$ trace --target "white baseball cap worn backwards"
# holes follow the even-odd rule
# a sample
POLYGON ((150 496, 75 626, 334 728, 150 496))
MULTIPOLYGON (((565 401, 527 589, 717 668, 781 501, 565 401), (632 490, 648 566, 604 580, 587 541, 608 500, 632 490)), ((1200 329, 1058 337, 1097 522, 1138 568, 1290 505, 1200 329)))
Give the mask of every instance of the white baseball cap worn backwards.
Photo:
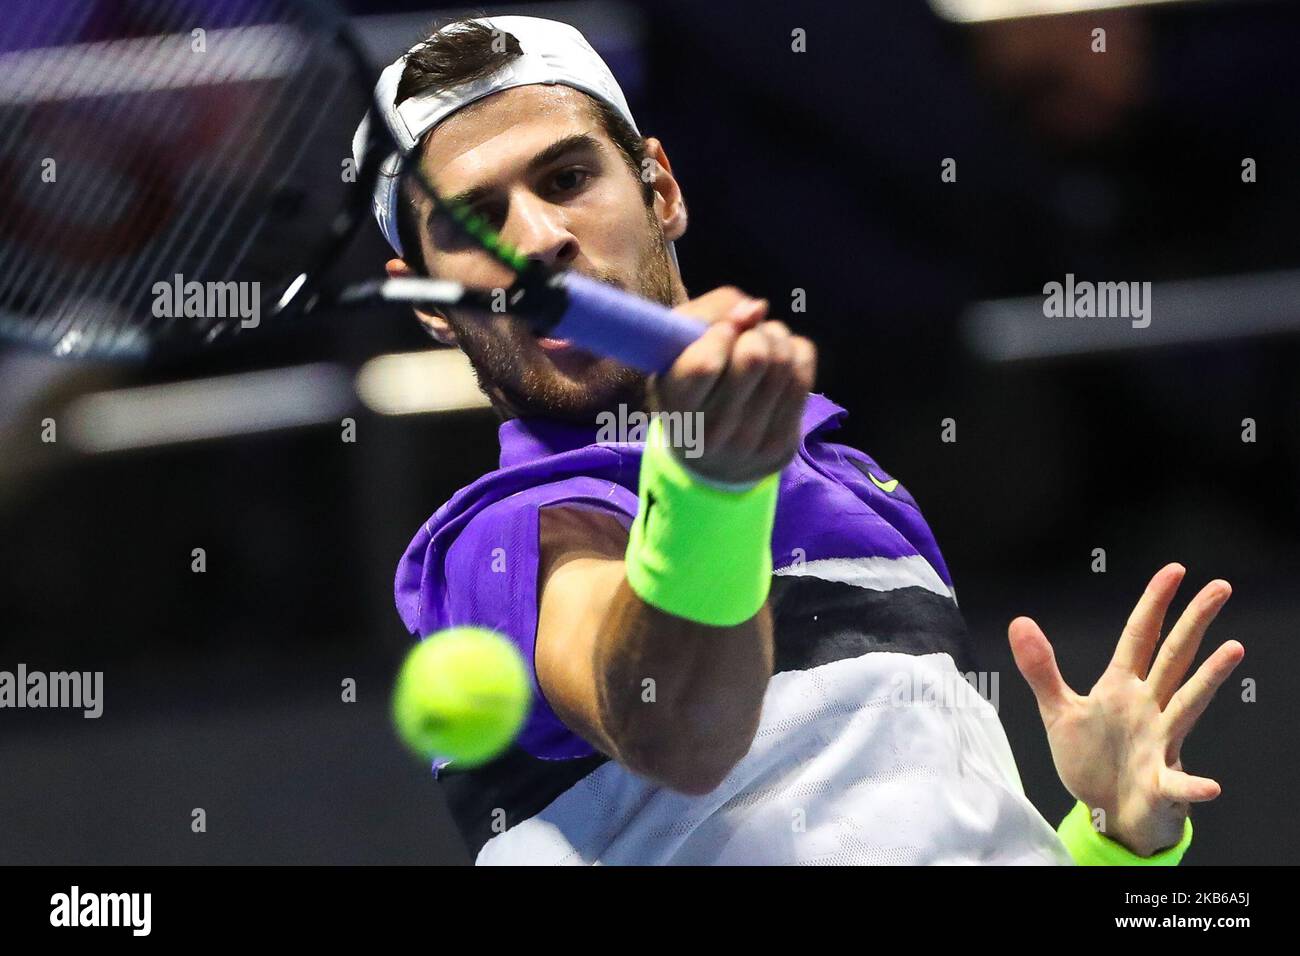
MULTIPOLYGON (((498 16, 471 21, 514 36, 523 52, 489 75, 452 88, 434 89, 396 103, 397 91, 409 56, 428 41, 422 41, 382 71, 374 95, 383 121, 400 148, 382 160, 373 198, 373 211, 386 240, 400 257, 403 253, 397 227, 399 173, 403 156, 415 149, 423 137, 456 111, 494 93, 525 85, 567 85, 608 104, 640 135, 623 93, 608 67, 577 29, 565 23, 529 16, 498 16)), ((361 168, 375 112, 373 108, 360 123, 352 142, 354 161, 361 168)), ((463 21, 446 26, 441 33, 465 28, 463 21)), ((670 258, 677 263, 672 242, 668 243, 670 258)))

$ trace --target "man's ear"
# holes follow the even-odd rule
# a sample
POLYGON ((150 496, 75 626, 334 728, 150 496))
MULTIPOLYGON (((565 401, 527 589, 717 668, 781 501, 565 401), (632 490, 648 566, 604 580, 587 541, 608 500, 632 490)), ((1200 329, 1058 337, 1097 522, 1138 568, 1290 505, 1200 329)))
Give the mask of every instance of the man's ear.
POLYGON ((647 137, 644 142, 647 163, 642 172, 643 176, 652 175, 651 185, 655 193, 654 205, 656 213, 662 225, 665 239, 673 241, 683 237, 687 227, 687 210, 680 187, 672 172, 671 164, 661 142, 657 138, 647 137))
MULTIPOLYGON (((413 311, 423 327, 438 341, 444 345, 453 346, 457 345, 456 334, 444 315, 437 311, 414 308, 413 311)), ((386 263, 387 274, 391 278, 413 277, 417 274, 400 258, 393 258, 386 263)))

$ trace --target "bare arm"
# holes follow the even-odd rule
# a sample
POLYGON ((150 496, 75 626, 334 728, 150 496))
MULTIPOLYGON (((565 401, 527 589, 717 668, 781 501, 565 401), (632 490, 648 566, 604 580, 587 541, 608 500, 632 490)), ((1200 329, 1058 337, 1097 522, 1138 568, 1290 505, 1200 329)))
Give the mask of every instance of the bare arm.
MULTIPOLYGON (((710 626, 665 612, 641 599, 628 583, 625 566, 628 535, 616 518, 600 511, 557 507, 541 511, 540 595, 536 663, 540 687, 558 716, 592 745, 640 775, 687 794, 713 791, 751 747, 774 658, 771 616, 766 603, 749 619, 730 627, 710 626)), ((690 470, 709 481, 754 482, 783 469, 798 448, 803 407, 815 373, 815 349, 779 322, 765 321, 767 305, 726 287, 689 302, 679 310, 714 323, 704 336, 684 352, 667 374, 653 380, 656 409, 699 415, 703 426, 703 454, 689 462, 690 470)))
POLYGON ((562 720, 591 744, 640 775, 684 793, 701 794, 713 790, 748 749, 758 725, 761 703, 773 666, 771 622, 767 609, 736 627, 715 628, 671 616, 643 602, 628 585, 623 567, 628 535, 614 517, 597 512, 552 507, 541 512, 542 576, 536 661, 541 689, 562 720))

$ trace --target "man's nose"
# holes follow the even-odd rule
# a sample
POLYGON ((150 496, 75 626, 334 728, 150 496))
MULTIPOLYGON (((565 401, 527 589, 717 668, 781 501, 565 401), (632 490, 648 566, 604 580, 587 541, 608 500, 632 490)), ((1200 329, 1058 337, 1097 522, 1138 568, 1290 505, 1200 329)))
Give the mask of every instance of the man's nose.
POLYGON ((568 227, 561 209, 533 194, 515 197, 512 207, 514 246, 523 256, 552 268, 566 268, 580 253, 578 242, 568 227))

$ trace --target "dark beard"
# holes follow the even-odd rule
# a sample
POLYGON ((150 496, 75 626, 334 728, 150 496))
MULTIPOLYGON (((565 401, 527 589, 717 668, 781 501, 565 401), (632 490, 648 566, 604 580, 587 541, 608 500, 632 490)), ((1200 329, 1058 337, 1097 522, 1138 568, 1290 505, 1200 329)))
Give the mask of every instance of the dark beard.
MULTIPOLYGON (((620 404, 633 411, 647 408, 648 376, 638 370, 601 357, 583 370, 580 383, 566 376, 552 365, 534 366, 521 360, 520 344, 533 341, 532 333, 524 321, 508 316, 496 316, 486 320, 448 314, 459 344, 474 368, 480 389, 488 396, 501 421, 517 417, 546 417, 591 424, 601 411, 616 411, 620 404)), ((648 209, 647 248, 631 291, 671 308, 675 303, 674 277, 662 230, 648 209)), ((625 286, 621 276, 596 272, 590 277, 617 286, 625 286)))

